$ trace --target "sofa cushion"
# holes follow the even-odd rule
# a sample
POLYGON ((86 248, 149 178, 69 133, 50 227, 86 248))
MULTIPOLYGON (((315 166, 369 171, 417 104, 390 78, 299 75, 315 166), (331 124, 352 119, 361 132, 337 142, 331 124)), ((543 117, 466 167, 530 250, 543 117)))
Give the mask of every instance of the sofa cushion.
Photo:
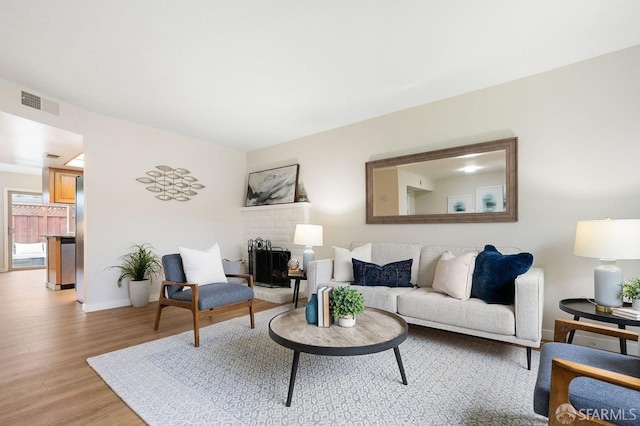
POLYGON ((334 266, 334 280, 342 282, 348 281, 350 282, 354 280, 352 259, 356 259, 367 262, 371 262, 371 243, 358 247, 357 247, 350 251, 347 249, 333 246, 334 266))
POLYGON ((479 298, 487 303, 494 304, 514 304, 515 288, 515 280, 517 276, 524 273, 529 270, 533 262, 533 256, 529 253, 521 253, 510 255, 502 255, 493 245, 486 245, 484 251, 478 254, 473 275, 472 289, 471 296, 479 298))
MULTIPOLYGON (((215 283, 199 286, 198 310, 207 310, 231 304, 245 301, 253 299, 254 295, 253 288, 241 284, 229 283, 215 283)), ((172 297, 173 300, 192 301, 192 291, 188 286, 185 291, 177 292, 172 297)))
POLYGON ((456 256, 450 251, 446 251, 441 257, 436 267, 435 275, 433 285, 433 289, 460 300, 465 300, 469 299, 471 292, 472 280, 476 257, 478 253, 475 251, 469 252, 456 256))
POLYGON ((398 294, 398 314, 427 321, 455 326, 497 334, 511 336, 515 336, 515 314, 513 305, 506 305, 488 304, 479 299, 470 298, 464 301, 455 299, 428 287, 415 289, 413 292, 398 294))
MULTIPOLYGON (((398 295, 413 292, 415 287, 403 287, 365 286, 354 286, 364 297, 365 301, 364 303, 366 308, 375 308, 384 310, 393 313, 397 313, 398 309, 398 295)), ((341 282, 331 281, 328 285, 335 286, 333 287, 352 285, 348 282, 341 282)))
POLYGON ((183 247, 179 247, 179 249, 187 282, 202 285, 213 283, 226 283, 227 281, 222 262, 219 245, 216 243, 206 251, 191 249, 183 247))
POLYGON ((383 266, 367 262, 364 262, 356 259, 352 259, 354 275, 354 280, 351 284, 363 286, 409 287, 413 287, 410 281, 411 275, 411 267, 414 259, 409 259, 390 263, 383 266))

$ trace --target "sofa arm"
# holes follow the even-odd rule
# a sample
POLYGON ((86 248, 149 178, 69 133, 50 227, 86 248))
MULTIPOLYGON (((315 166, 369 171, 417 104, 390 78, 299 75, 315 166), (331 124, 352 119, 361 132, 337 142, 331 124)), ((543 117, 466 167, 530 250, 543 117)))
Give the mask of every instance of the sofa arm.
POLYGON ((317 291, 318 285, 330 282, 333 276, 333 259, 322 259, 310 262, 309 262, 307 270, 307 297, 318 292, 317 291))
POLYGON ((538 347, 541 340, 542 329, 542 325, 544 285, 544 273, 542 269, 537 267, 533 267, 524 274, 518 276, 515 281, 515 307, 516 329, 516 338, 529 340, 537 343, 536 347, 538 347))

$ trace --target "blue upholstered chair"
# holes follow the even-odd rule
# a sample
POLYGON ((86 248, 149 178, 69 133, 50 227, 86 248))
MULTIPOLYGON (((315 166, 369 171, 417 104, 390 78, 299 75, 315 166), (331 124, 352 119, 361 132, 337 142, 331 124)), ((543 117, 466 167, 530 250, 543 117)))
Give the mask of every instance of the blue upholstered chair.
POLYGON ((552 425, 566 424, 575 420, 575 424, 629 424, 640 425, 640 358, 597 349, 564 343, 568 333, 577 330, 583 330, 629 340, 638 340, 638 333, 570 320, 555 320, 554 342, 544 344, 541 350, 538 374, 534 392, 534 412, 547 417, 552 425))
POLYGON ((187 283, 180 254, 171 254, 161 257, 166 280, 161 284, 159 301, 154 329, 158 330, 162 309, 168 306, 174 306, 192 310, 195 344, 199 348, 199 319, 243 308, 249 308, 251 328, 255 327, 254 319, 253 300, 254 296, 252 275, 236 274, 226 274, 227 277, 234 277, 246 280, 247 284, 231 282, 225 283, 209 283, 202 285, 195 283, 187 283), (183 287, 189 288, 183 291, 183 287))

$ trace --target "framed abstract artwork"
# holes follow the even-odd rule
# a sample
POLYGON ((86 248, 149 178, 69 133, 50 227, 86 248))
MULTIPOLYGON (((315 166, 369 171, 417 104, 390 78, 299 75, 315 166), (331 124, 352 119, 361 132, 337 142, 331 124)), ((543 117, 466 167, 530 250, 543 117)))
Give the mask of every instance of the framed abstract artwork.
POLYGON ((277 204, 292 203, 296 201, 299 164, 250 173, 248 177, 248 183, 246 201, 246 206, 255 206, 277 204))
POLYGON ((501 212, 505 211, 504 185, 496 185, 494 186, 476 187, 476 210, 483 213, 490 212, 501 212))
POLYGON ((471 195, 459 195, 457 196, 448 196, 448 204, 447 213, 462 213, 471 211, 471 195))

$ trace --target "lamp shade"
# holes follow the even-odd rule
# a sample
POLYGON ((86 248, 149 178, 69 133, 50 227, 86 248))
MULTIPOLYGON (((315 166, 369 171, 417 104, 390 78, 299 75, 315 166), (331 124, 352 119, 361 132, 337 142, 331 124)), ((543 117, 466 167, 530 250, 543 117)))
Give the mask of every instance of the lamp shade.
POLYGON ((615 265, 617 259, 640 259, 640 220, 636 219, 626 220, 612 220, 608 218, 603 220, 580 221, 577 225, 574 249, 574 254, 578 256, 600 259, 601 265, 594 269, 594 299, 597 311, 611 313, 613 307, 620 307, 623 303, 621 291, 623 283, 623 271, 615 265))
POLYGON ((619 220, 606 219, 602 220, 597 220, 579 221, 577 224, 574 250, 574 254, 578 256, 608 260, 640 259, 640 219, 627 219, 619 220))
POLYGON ((323 246, 323 230, 321 225, 301 224, 297 224, 296 226, 294 238, 294 244, 300 245, 311 246, 323 246))

